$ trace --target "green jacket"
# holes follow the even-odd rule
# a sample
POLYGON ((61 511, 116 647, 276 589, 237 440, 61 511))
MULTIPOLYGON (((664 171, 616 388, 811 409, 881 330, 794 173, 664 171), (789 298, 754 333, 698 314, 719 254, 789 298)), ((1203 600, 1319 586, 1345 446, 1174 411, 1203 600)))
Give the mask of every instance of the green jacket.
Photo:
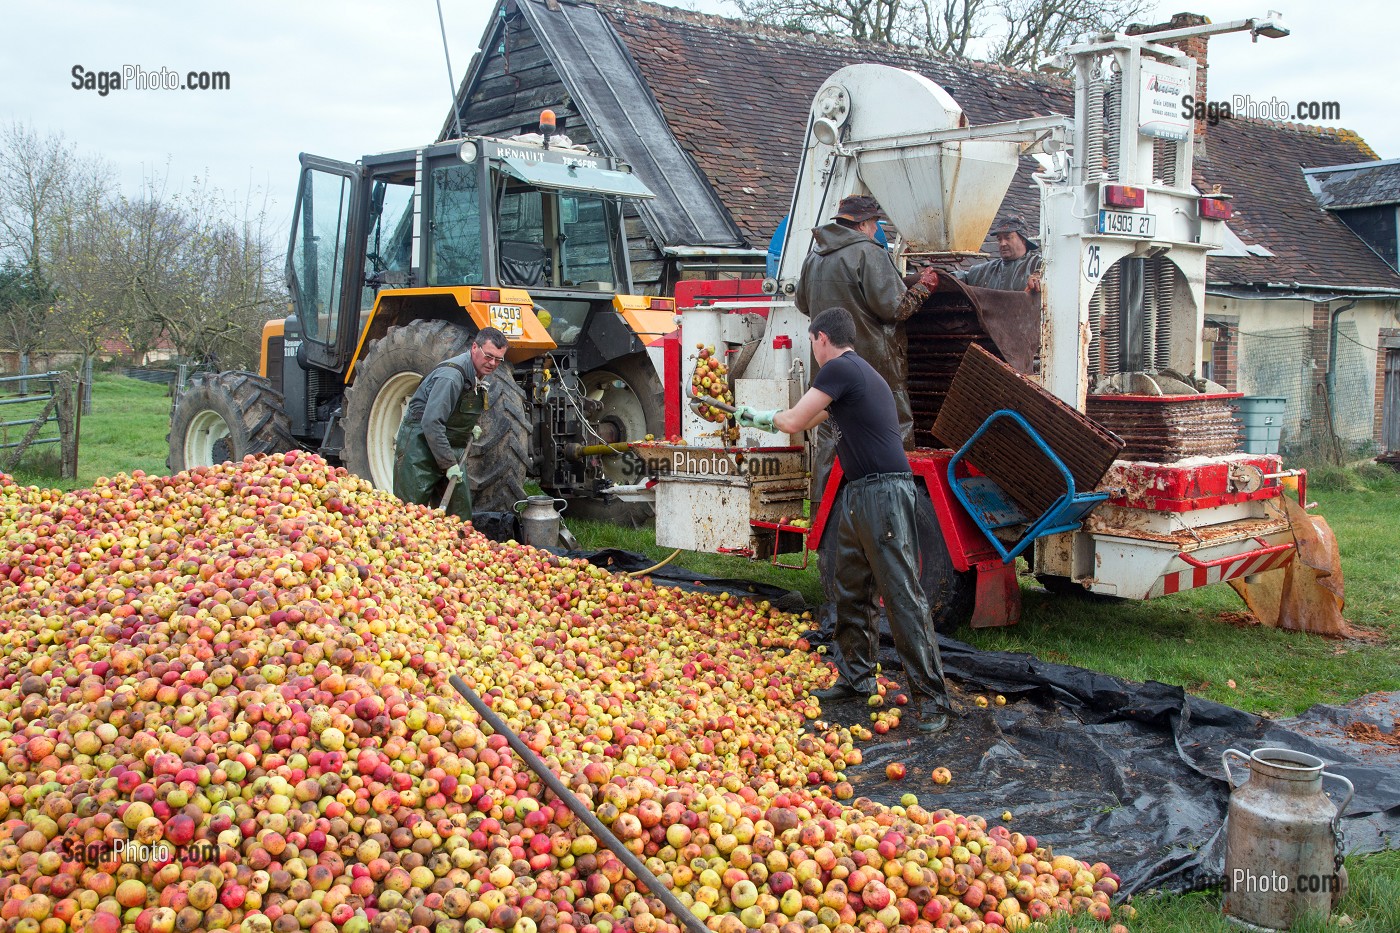
POLYGON ((477 378, 469 350, 439 364, 423 380, 409 402, 405 414, 406 421, 419 423, 425 440, 439 468, 445 471, 457 462, 483 409, 481 394, 476 388, 477 378), (470 382, 472 389, 464 392, 470 382))
POLYGON ((1038 250, 1030 250, 1018 260, 1003 260, 999 258, 977 264, 964 272, 954 273, 965 283, 974 287, 1006 290, 1025 291, 1030 275, 1040 270, 1042 264, 1042 253, 1038 250))

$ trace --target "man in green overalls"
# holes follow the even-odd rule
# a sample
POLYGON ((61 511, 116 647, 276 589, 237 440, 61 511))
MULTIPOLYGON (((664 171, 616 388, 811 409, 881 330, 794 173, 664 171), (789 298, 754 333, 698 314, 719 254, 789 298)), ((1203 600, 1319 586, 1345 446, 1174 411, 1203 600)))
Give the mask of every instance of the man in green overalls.
POLYGON ((470 481, 463 474, 461 463, 463 451, 479 430, 476 423, 488 403, 482 380, 493 373, 506 355, 509 341, 500 330, 488 326, 478 333, 467 351, 440 363, 423 380, 409 402, 397 433, 393 481, 393 494, 407 502, 436 505, 435 491, 444 480, 457 480, 446 511, 468 522, 472 517, 470 481))

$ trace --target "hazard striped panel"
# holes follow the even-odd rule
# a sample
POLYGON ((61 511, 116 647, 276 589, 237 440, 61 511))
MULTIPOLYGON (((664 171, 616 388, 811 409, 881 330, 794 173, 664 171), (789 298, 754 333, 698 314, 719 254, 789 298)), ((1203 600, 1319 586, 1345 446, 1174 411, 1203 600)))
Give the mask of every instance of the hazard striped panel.
POLYGON ((1194 567, 1177 572, 1165 574, 1159 578, 1147 595, 1149 599, 1273 570, 1283 567, 1294 555, 1295 547, 1289 546, 1279 550, 1267 549, 1242 553, 1237 560, 1194 567))

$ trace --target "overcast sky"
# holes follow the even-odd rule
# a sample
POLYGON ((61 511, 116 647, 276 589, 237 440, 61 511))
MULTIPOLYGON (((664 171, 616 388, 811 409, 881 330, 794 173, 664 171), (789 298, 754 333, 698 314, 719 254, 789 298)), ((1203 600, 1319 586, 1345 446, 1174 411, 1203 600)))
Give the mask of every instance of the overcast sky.
MULTIPOLYGON (((0 60, 0 122, 20 121, 46 133, 63 133, 86 154, 103 156, 115 167, 128 194, 137 191, 145 174, 162 173, 177 190, 199 175, 237 198, 270 199, 275 228, 286 228, 301 150, 351 161, 364 154, 420 144, 435 138, 451 100, 434 0, 278 0, 242 0, 238 3, 159 0, 45 0, 3 4, 8 46, 0 60), (107 93, 73 88, 75 65, 95 73, 135 66, 146 72, 227 71, 229 90, 126 90, 107 93)), ((1400 121, 1395 120, 1392 82, 1378 77, 1388 74, 1400 12, 1383 0, 1351 1, 1342 17, 1336 4, 1277 0, 1294 35, 1252 44, 1244 33, 1211 40, 1209 98, 1222 101, 1243 93, 1254 99, 1337 101, 1342 114, 1337 124, 1358 131, 1383 158, 1400 156, 1400 121)), ((493 0, 441 0, 454 76, 460 81, 494 10, 493 0)), ((1183 8, 1203 13, 1217 23, 1264 13, 1268 5, 1222 0, 1159 3, 1157 20, 1183 8)), ((736 16, 727 0, 692 0, 673 5, 736 16)))

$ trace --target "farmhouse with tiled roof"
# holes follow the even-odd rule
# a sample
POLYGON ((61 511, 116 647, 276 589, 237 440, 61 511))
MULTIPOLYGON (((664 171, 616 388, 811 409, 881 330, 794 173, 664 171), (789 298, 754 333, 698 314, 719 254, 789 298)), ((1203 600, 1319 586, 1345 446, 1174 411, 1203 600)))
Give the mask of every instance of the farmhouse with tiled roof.
MULTIPOLYGON (((642 204, 628 222, 634 277, 640 289, 668 292, 681 277, 709 277, 751 267, 758 273, 777 224, 787 214, 812 96, 827 76, 850 63, 875 62, 918 71, 945 88, 975 124, 1073 111, 1072 87, 1064 79, 978 62, 933 59, 912 48, 792 32, 630 0, 500 0, 458 95, 456 116, 467 134, 508 135, 534 129, 540 108, 551 107, 569 136, 627 161, 658 197, 642 204)), ((1400 275, 1310 190, 1305 169, 1376 160, 1366 142, 1349 131, 1236 118, 1197 126, 1195 182, 1204 191, 1218 185, 1235 200, 1227 245, 1208 259, 1206 376, 1249 395, 1286 396, 1285 445, 1317 443, 1358 448, 1396 434, 1400 402, 1386 406, 1387 332, 1397 327, 1400 275)), ((1038 197, 1029 175, 1037 166, 1025 159, 1002 208, 1038 218, 1038 197)), ((1182 45, 1204 67, 1207 39, 1194 37, 1182 45)), ((1169 24, 1132 30, 1147 32, 1204 21, 1181 13, 1169 24)), ((454 116, 448 115, 441 136, 457 133, 454 116)))

